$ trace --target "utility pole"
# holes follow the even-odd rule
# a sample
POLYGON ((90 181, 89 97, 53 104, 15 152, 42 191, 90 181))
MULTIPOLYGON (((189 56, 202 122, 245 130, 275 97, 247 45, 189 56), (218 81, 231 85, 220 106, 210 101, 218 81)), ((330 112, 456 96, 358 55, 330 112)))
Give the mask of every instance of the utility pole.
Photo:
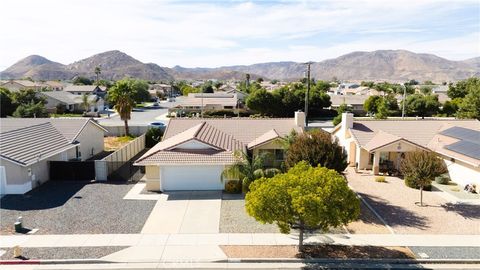
POLYGON ((310 86, 311 81, 310 76, 311 64, 314 62, 306 62, 305 65, 307 65, 307 90, 305 96, 305 124, 307 128, 308 126, 308 102, 309 98, 310 86))
POLYGON ((407 85, 403 84, 404 91, 403 95, 402 110, 402 118, 403 120, 405 115, 405 111, 406 95, 406 86, 407 85))

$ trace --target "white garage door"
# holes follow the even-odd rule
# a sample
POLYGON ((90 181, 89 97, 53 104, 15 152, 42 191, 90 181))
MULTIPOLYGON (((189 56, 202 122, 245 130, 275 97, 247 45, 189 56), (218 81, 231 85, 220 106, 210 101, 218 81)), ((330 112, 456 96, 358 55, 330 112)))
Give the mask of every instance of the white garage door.
POLYGON ((223 166, 161 166, 161 186, 163 191, 186 190, 223 190, 224 183, 221 180, 221 174, 223 170, 223 166))

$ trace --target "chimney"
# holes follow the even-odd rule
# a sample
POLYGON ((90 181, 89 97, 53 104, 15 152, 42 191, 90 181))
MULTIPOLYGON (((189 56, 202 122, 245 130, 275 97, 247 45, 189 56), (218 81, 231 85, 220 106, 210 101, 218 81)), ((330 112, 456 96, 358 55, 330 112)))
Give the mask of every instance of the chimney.
POLYGON ((294 115, 295 121, 296 126, 303 128, 305 127, 305 113, 301 111, 296 111, 294 115))
POLYGON ((340 133, 345 139, 347 136, 347 131, 349 128, 353 128, 353 122, 354 118, 352 113, 342 113, 341 129, 341 133, 340 133))

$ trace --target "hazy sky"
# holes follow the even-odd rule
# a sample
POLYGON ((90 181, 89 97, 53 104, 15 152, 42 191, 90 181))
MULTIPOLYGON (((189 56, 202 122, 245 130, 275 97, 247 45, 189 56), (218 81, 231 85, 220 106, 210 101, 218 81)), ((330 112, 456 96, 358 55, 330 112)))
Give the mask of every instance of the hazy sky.
POLYGON ((32 53, 41 55, 51 60, 66 64, 104 51, 118 49, 144 62, 152 62, 164 66, 209 67, 275 61, 320 61, 354 51, 370 51, 380 49, 403 49, 424 53, 431 53, 453 60, 460 60, 480 56, 480 0, 468 1, 440 1, 436 0, 394 1, 385 0, 353 1, 194 1, 104 0, 1 0, 0 7, 3 12, 0 18, 1 35, 0 50, 0 71, 32 53))

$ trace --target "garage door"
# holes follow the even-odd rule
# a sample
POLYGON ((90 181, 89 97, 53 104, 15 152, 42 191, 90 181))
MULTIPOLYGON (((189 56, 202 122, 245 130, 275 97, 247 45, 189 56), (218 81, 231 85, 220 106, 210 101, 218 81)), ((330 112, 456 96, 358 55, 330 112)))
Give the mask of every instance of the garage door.
POLYGON ((163 191, 186 190, 223 190, 224 183, 221 180, 221 174, 223 170, 223 166, 161 166, 161 184, 163 191))

